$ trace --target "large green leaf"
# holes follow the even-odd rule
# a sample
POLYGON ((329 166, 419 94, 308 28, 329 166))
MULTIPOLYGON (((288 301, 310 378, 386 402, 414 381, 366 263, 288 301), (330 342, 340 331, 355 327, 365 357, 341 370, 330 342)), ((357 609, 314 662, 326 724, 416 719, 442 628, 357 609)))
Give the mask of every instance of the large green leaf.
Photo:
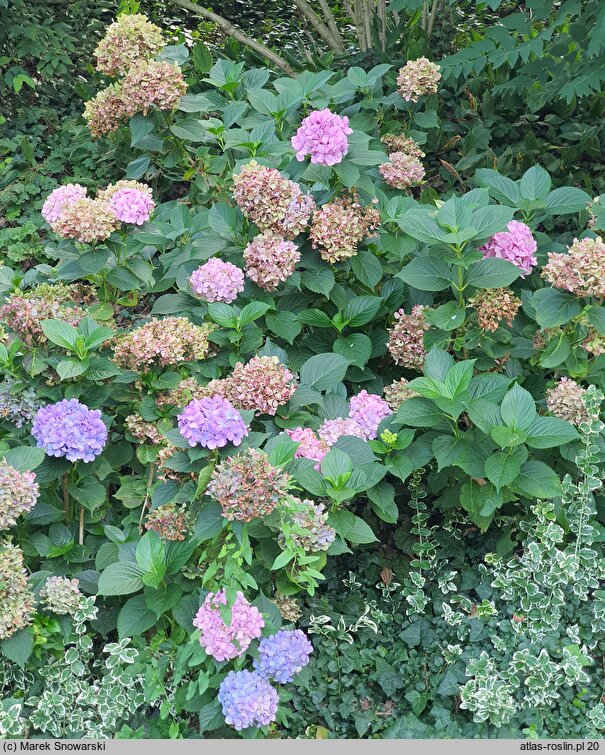
POLYGON ((349 366, 349 360, 339 354, 329 353, 315 355, 303 364, 300 370, 300 380, 302 385, 308 386, 318 391, 323 391, 342 381, 349 366))
POLYGON ((440 291, 448 288, 451 284, 451 278, 450 267, 445 261, 429 257, 417 257, 398 273, 396 277, 401 279, 410 286, 423 291, 440 291))
POLYGON ((132 562, 119 561, 109 565, 102 573, 99 578, 98 591, 100 595, 109 596, 125 595, 134 593, 140 590, 144 584, 142 578, 145 572, 141 567, 132 562))
POLYGON ((476 288, 487 289, 506 287, 519 277, 520 271, 517 267, 508 261, 497 258, 487 258, 471 265, 467 274, 467 283, 476 288))

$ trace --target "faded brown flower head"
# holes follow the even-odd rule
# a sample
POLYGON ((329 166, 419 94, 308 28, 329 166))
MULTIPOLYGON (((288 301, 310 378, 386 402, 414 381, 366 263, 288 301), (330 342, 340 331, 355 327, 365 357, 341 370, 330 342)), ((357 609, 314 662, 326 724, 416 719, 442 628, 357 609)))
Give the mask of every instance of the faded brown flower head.
POLYGON ((402 308, 394 314, 395 321, 389 331, 389 339, 387 345, 388 350, 396 364, 410 369, 421 370, 427 354, 424 347, 424 332, 430 328, 424 317, 425 306, 415 305, 410 314, 406 314, 402 308))
POLYGON ((477 321, 480 328, 490 332, 496 331, 503 319, 511 327, 515 317, 522 303, 520 299, 514 295, 512 291, 506 288, 482 290, 469 301, 476 311, 477 321))

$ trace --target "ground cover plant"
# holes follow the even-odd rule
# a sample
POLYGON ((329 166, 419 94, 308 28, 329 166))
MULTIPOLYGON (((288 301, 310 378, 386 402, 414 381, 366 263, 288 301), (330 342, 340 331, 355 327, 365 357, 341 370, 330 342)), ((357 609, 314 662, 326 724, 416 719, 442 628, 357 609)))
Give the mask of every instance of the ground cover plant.
POLYGON ((605 454, 602 415, 605 342, 603 201, 536 164, 511 176, 470 159, 465 180, 442 155, 445 84, 441 66, 421 55, 402 63, 302 71, 294 75, 211 54, 203 44, 175 44, 143 14, 128 12, 110 24, 94 50, 97 88, 88 87, 82 122, 70 125, 83 138, 62 172, 63 146, 21 146, 33 176, 40 158, 58 166, 12 193, 17 222, 5 239, 0 278, 0 735, 16 737, 598 737, 605 726, 602 681, 605 606, 601 480, 605 454))

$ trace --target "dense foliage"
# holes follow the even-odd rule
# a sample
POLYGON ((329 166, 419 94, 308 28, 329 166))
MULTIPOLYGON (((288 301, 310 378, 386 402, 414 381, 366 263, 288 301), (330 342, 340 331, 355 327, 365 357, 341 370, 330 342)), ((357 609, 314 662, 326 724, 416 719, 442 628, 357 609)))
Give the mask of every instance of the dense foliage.
POLYGON ((597 737, 605 727, 601 672, 605 647, 605 606, 601 480, 605 453, 602 417, 605 357, 605 206, 553 164, 554 177, 542 165, 493 160, 477 123, 461 140, 455 133, 458 87, 451 69, 416 55, 405 62, 300 71, 294 78, 210 52, 203 44, 173 44, 143 14, 122 14, 91 47, 97 72, 82 90, 85 126, 78 117, 5 140, 3 200, 7 225, 0 233, 4 257, 0 272, 0 736, 107 737, 597 737), (457 167, 443 157, 447 149, 464 151, 457 167))

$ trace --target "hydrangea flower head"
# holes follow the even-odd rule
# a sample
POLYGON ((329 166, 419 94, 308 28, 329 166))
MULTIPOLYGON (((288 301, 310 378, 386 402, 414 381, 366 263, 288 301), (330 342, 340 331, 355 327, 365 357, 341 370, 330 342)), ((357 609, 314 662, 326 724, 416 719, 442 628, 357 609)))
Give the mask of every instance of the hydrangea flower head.
POLYGON ((73 204, 77 201, 86 197, 87 189, 79 184, 68 183, 55 189, 46 199, 43 205, 41 213, 46 222, 53 228, 55 223, 59 220, 65 207, 73 204))
POLYGON ((387 402, 382 398, 374 394, 369 394, 366 390, 362 390, 355 396, 350 399, 350 417, 359 425, 364 429, 366 440, 376 439, 378 427, 383 419, 392 414, 392 412, 387 402))
POLYGON ((381 137, 381 142, 386 148, 389 153, 397 152, 401 152, 414 157, 421 158, 425 156, 425 154, 417 143, 411 138, 404 135, 397 135, 389 133, 381 137))
POLYGON ((409 381, 404 378, 400 378, 400 379, 385 387, 384 392, 385 399, 392 410, 395 411, 408 399, 420 395, 408 386, 409 381))
POLYGON ((415 156, 398 151, 388 154, 389 162, 379 165, 379 171, 387 184, 395 189, 404 190, 422 181, 425 175, 425 170, 420 160, 415 156))
POLYGON ((121 367, 139 372, 146 372, 155 367, 163 367, 206 358, 210 348, 208 337, 215 326, 205 323, 199 326, 192 323, 185 317, 169 317, 162 319, 154 319, 116 339, 114 346, 114 361, 121 367))
POLYGON ((377 228, 380 220, 380 213, 373 207, 363 207, 353 198, 342 197, 324 205, 314 213, 309 237, 315 250, 319 248, 320 254, 323 259, 331 263, 343 261, 356 255, 358 244, 365 238, 371 235, 371 231, 377 228))
POLYGON ((156 55, 165 45, 160 28, 149 22, 143 14, 122 14, 107 29, 104 37, 99 43, 93 54, 97 61, 96 67, 98 71, 110 76, 127 73, 134 63, 141 60, 145 61, 156 55))
POLYGON ((252 358, 247 364, 237 363, 232 373, 224 382, 222 388, 227 398, 240 409, 257 411, 262 414, 275 415, 280 407, 288 402, 296 390, 297 386, 296 376, 274 356, 258 356, 252 358))
POLYGON ((298 628, 297 630, 282 630, 261 640, 258 647, 259 657, 253 661, 255 670, 265 679, 284 684, 292 681, 297 673, 308 664, 313 647, 305 634, 298 628))
POLYGON ((540 274, 555 287, 572 293, 580 297, 595 297, 600 299, 605 298, 605 244, 602 238, 598 236, 594 238, 575 239, 566 253, 549 253, 547 263, 540 274))
POLYGON ((30 388, 23 389, 16 386, 16 381, 6 376, 0 384, 0 420, 6 420, 14 424, 16 428, 21 428, 24 424, 32 421, 40 405, 37 400, 35 392, 30 388))
POLYGON ((123 96, 122 85, 116 82, 98 92, 94 98, 86 102, 83 117, 87 124, 93 138, 97 138, 113 132, 118 128, 125 119, 129 117, 130 110, 123 96))
POLYGON ((348 150, 348 143, 347 136, 353 132, 349 125, 348 116, 340 117, 326 108, 312 113, 303 120, 295 135, 291 140, 292 146, 295 150, 297 160, 302 161, 308 153, 311 157, 311 162, 318 165, 332 166, 341 162, 348 150))
POLYGON ((53 230, 63 238, 72 239, 84 243, 95 243, 106 240, 119 226, 118 220, 110 204, 104 200, 85 197, 69 205, 65 206, 60 217, 53 225, 53 230))
POLYGON ((300 443, 295 453, 295 458, 306 458, 318 461, 314 468, 320 470, 320 462, 329 450, 329 445, 318 437, 314 431, 310 428, 297 427, 293 429, 287 429, 286 432, 289 438, 294 441, 300 443))
POLYGON ((207 653, 218 661, 230 660, 244 654, 253 639, 260 637, 264 622, 262 615, 257 608, 251 605, 241 592, 237 592, 236 598, 231 610, 231 621, 228 627, 220 613, 220 605, 227 606, 225 590, 214 593, 209 593, 197 613, 192 624, 200 630, 200 643, 207 653))
POLYGON ((65 399, 57 403, 48 405, 38 410, 32 428, 32 434, 39 448, 43 448, 49 456, 64 457, 73 462, 80 460, 91 462, 103 451, 108 437, 108 431, 101 418, 101 411, 91 410, 76 399, 65 399))
POLYGON ((220 504, 226 519, 247 522, 256 517, 261 518, 271 513, 287 494, 289 479, 289 475, 271 464, 266 453, 258 449, 248 448, 232 457, 228 457, 214 468, 206 493, 220 504))
POLYGON ((19 516, 28 512, 34 507, 39 495, 39 486, 35 481, 36 475, 32 472, 21 472, 4 462, 0 461, 0 530, 11 528, 16 523, 19 516))
MULTIPOLYGON (((337 533, 328 523, 328 514, 323 504, 306 499, 302 500, 291 495, 287 501, 287 508, 291 521, 294 526, 288 537, 289 542, 304 549, 308 552, 326 551, 335 539, 337 533)), ((281 532, 278 538, 280 546, 285 547, 286 537, 281 532)))
POLYGON ((242 167, 239 174, 233 176, 234 187, 232 192, 234 200, 244 215, 250 220, 263 232, 267 231, 278 236, 290 239, 294 238, 305 229, 315 205, 313 198, 303 193, 299 185, 283 176, 275 169, 260 165, 255 160, 242 167))
POLYGON ((190 280, 193 292, 205 302, 215 302, 232 303, 244 289, 244 274, 241 269, 229 262, 225 262, 218 258, 211 258, 192 273, 190 280))
POLYGON ((277 691, 258 673, 245 670, 239 671, 230 671, 219 686, 218 699, 221 704, 226 723, 233 726, 237 731, 254 726, 260 726, 267 725, 275 720, 279 699, 277 691))
POLYGON ((0 542, 0 640, 8 638, 31 622, 34 612, 34 597, 27 583, 27 574, 23 564, 23 554, 20 548, 9 543, 0 542))
POLYGON ((145 529, 155 531, 160 538, 169 541, 184 541, 189 530, 186 511, 182 508, 177 507, 174 503, 166 503, 156 508, 147 515, 145 525, 145 529))
POLYGON ((117 218, 122 222, 137 225, 141 225, 149 220, 155 206, 151 188, 144 184, 129 180, 123 180, 109 186, 98 194, 98 198, 107 200, 117 218))
POLYGON ((506 225, 508 230, 494 234, 484 246, 480 248, 484 258, 497 258, 509 261, 522 271, 524 277, 531 272, 532 267, 538 263, 535 255, 537 250, 537 245, 530 228, 524 223, 513 220, 506 225))
POLYGON ((406 314, 402 308, 394 314, 395 320, 389 332, 389 339, 387 345, 388 350, 396 364, 410 369, 421 370, 427 355, 424 346, 424 331, 428 330, 430 326, 426 321, 424 315, 425 306, 415 305, 410 314, 406 314))
POLYGON ((397 82, 398 90, 402 96, 406 101, 417 102, 421 96, 436 93, 438 89, 438 84, 441 79, 440 66, 433 63, 423 56, 421 58, 407 62, 399 71, 397 82))
POLYGON ((297 246, 292 242, 270 233, 263 233, 255 237, 246 247, 243 254, 245 262, 246 275, 260 287, 268 291, 273 291, 278 287, 279 283, 285 281, 292 275, 301 256, 297 246))
POLYGON ((40 593, 40 596, 46 608, 57 614, 62 615, 69 614, 73 615, 78 609, 82 595, 79 589, 79 579, 70 579, 58 576, 52 576, 47 579, 40 593))
POLYGON ((160 110, 172 110, 176 108, 181 98, 188 90, 181 69, 177 64, 166 61, 151 61, 144 63, 137 63, 128 73, 122 83, 122 95, 131 116, 140 111, 145 115, 154 107, 160 110))
POLYGON ((0 307, 0 319, 6 323, 9 330, 17 335, 22 342, 31 347, 44 347, 49 343, 42 329, 42 321, 49 319, 59 320, 77 326, 85 316, 85 311, 80 307, 67 307, 60 303, 32 297, 27 299, 19 296, 13 296, 0 307))
POLYGON ((329 446, 334 445, 339 438, 345 435, 354 436, 366 440, 366 430, 357 422, 351 418, 336 418, 338 419, 325 420, 319 428, 318 431, 319 438, 329 446))
POLYGON ((589 421, 589 416, 583 401, 583 397, 587 394, 587 389, 582 387, 575 381, 567 377, 561 377, 557 385, 546 391, 546 402, 548 410, 556 417, 570 422, 576 426, 589 421))
POLYGON ((522 302, 510 289, 504 288, 485 289, 478 292, 469 302, 475 309, 479 327, 489 332, 495 332, 503 319, 511 327, 522 302))
POLYGON ((223 447, 230 442, 237 447, 247 434, 247 429, 243 419, 239 413, 229 401, 218 396, 192 400, 178 416, 178 425, 180 433, 188 442, 190 446, 200 445, 212 450, 223 447))

